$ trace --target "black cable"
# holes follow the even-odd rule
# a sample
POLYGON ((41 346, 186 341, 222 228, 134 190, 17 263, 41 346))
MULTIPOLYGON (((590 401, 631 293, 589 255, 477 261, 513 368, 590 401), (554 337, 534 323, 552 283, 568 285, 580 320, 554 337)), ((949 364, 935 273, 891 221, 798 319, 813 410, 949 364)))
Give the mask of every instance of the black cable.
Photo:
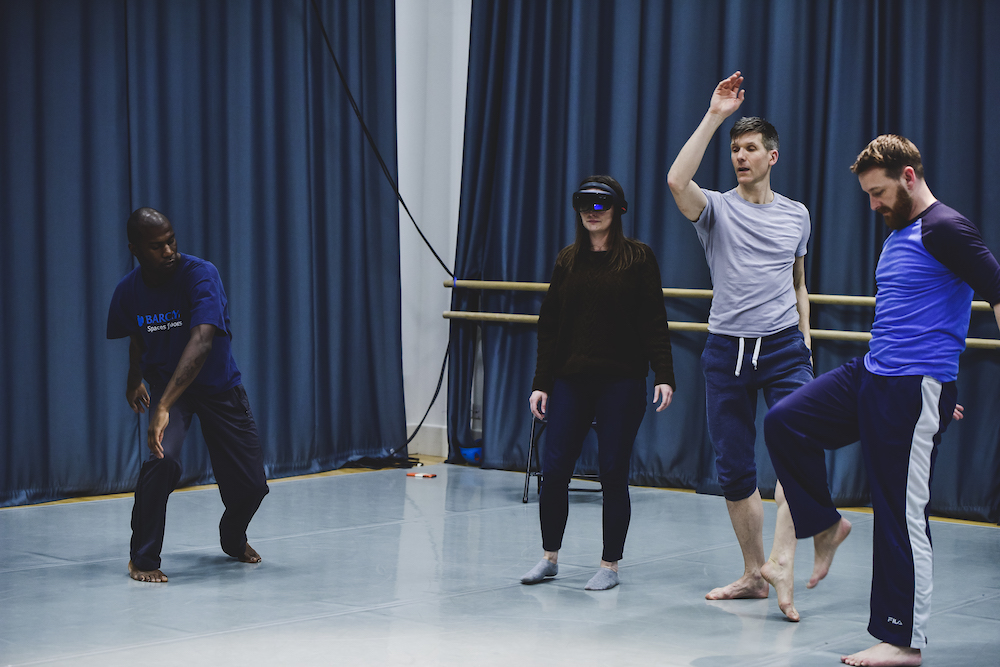
MULTIPOLYGON (((432 407, 438 398, 442 385, 450 353, 450 341, 445 353, 435 392, 423 417, 413 432, 403 445, 404 448, 413 440, 423 425, 432 407)), ((378 468, 387 467, 386 459, 373 459, 368 456, 360 460, 353 462, 344 467, 359 467, 378 468)), ((412 457, 404 459, 400 458, 398 464, 390 467, 413 467, 421 463, 412 457)), ((394 457, 398 449, 391 449, 389 452, 389 458, 394 457)))
MULTIPOLYGON (((425 414, 416 428, 404 444, 405 447, 412 441, 422 426, 438 396, 441 389, 450 353, 450 341, 445 353, 440 374, 435 392, 425 414)), ((390 453, 394 454, 396 450, 391 450, 390 453)))
POLYGON ((418 233, 439 263, 449 276, 455 278, 454 274, 445 264, 417 224, 414 218, 400 194, 398 188, 373 139, 364 121, 359 108, 353 96, 335 55, 318 6, 315 0, 311 0, 324 39, 336 69, 351 105, 362 127, 364 134, 376 157, 399 202, 411 220, 418 233))
MULTIPOLYGON (((311 0, 325 42, 350 103, 362 127, 364 134, 397 198, 420 236, 439 263, 450 277, 455 278, 454 274, 445 264, 417 224, 401 195, 395 182, 376 145, 374 140, 365 123, 359 108, 354 98, 334 52, 318 6, 315 0, 311 0)), ((436 389, 426 412, 414 431, 406 441, 404 447, 412 441, 424 423, 439 395, 443 382, 445 372, 450 353, 450 341, 445 353, 436 389)), ((391 449, 389 453, 393 457, 398 449, 391 449)))

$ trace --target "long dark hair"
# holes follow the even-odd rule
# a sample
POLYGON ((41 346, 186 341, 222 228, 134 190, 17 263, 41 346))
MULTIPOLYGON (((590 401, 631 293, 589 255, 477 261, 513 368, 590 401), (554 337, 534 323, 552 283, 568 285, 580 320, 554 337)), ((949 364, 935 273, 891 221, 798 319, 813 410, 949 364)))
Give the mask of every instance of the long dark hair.
MULTIPOLYGON (((617 205, 614 209, 608 239, 609 265, 614 271, 623 271, 645 255, 643 246, 638 242, 628 238, 624 235, 621 218, 622 212, 617 205)), ((575 242, 562 250, 557 257, 557 264, 562 265, 571 273, 576 258, 581 252, 590 251, 590 236, 582 221, 582 215, 574 210, 576 225, 575 242)), ((592 175, 581 180, 580 187, 589 182, 597 182, 608 186, 614 190, 620 202, 625 202, 624 190, 617 180, 607 175, 592 175)))

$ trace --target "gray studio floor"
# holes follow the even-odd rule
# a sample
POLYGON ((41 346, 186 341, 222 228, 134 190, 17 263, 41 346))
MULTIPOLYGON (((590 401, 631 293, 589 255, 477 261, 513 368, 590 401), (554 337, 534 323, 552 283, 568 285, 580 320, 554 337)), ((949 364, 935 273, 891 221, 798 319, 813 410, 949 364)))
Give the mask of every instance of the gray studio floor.
MULTIPOLYGON (((745 665, 838 665, 840 655, 874 643, 866 633, 872 515, 847 513, 856 528, 837 556, 830 576, 813 591, 804 589, 812 561, 811 543, 800 541, 797 606, 804 620, 796 625, 783 620, 775 600, 707 602, 703 593, 736 577, 742 565, 722 498, 646 488, 632 489, 633 516, 619 588, 604 592, 583 591, 600 558, 600 494, 575 492, 557 579, 535 586, 521 586, 517 579, 541 557, 536 494, 526 506, 521 501, 523 475, 441 464, 420 469, 438 474, 434 479, 407 478, 403 469, 272 482, 270 494, 250 528, 250 541, 265 561, 257 566, 234 563, 217 548, 216 524, 222 509, 216 489, 177 492, 170 501, 163 565, 169 584, 134 583, 126 575, 131 497, 0 510, 0 665, 56 664, 61 665, 689 665, 699 667, 745 665)), ((931 526, 936 550, 934 606, 925 666, 998 666, 1000 657, 1000 528, 937 522, 931 526)), ((775 509, 766 503, 765 537, 769 549, 775 509)))

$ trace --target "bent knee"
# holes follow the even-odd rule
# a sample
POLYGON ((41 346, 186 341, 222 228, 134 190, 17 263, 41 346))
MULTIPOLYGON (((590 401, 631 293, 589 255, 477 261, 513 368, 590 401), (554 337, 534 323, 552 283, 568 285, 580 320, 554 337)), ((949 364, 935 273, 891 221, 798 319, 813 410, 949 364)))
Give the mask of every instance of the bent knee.
POLYGON ((754 469, 739 475, 727 476, 720 473, 719 483, 723 490, 723 494, 728 501, 737 502, 745 499, 749 497, 756 491, 757 487, 756 474, 754 469))
POLYGON ((789 411, 784 406, 782 401, 778 401, 765 415, 763 427, 766 444, 770 445, 774 441, 778 440, 788 433, 788 423, 789 411))
POLYGON ((715 461, 718 481, 727 500, 735 502, 746 498, 753 494, 757 487, 756 466, 753 440, 740 443, 731 440, 720 444, 715 461))
POLYGON ((261 502, 265 496, 269 493, 269 489, 268 485, 264 482, 255 486, 252 492, 252 496, 257 503, 261 502))
POLYGON ((732 482, 728 482, 725 484, 719 483, 722 488, 722 493, 728 501, 735 503, 748 498, 753 495, 753 492, 757 490, 757 475, 755 474, 748 477, 732 482))
POLYGON ((153 473, 166 475, 179 478, 183 469, 180 459, 165 451, 163 458, 153 458, 149 459, 143 464, 143 468, 147 468, 147 474, 153 473))
POLYGON ((253 504, 258 505, 269 492, 269 488, 265 481, 258 483, 249 484, 241 488, 227 489, 227 492, 232 494, 237 501, 243 504, 253 504))

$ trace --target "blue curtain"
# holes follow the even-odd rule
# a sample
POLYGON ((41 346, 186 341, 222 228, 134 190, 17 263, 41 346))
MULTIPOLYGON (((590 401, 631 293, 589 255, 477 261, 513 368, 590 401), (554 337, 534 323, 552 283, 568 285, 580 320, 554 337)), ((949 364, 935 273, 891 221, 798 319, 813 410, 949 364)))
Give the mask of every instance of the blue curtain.
MULTIPOLYGON (((218 266, 228 293, 234 334, 233 347, 260 429, 269 477, 336 468, 354 457, 387 455, 406 440, 402 402, 384 400, 402 392, 398 219, 396 199, 366 141, 335 70, 311 2, 92 1, 6 1, 0 5, 0 235, 0 438, 0 506, 76 495, 130 490, 145 455, 145 416, 137 420, 124 401, 128 342, 104 340, 107 306, 118 279, 133 267, 123 225, 131 209, 152 205, 173 220, 181 251, 204 257, 218 266)), ((327 0, 317 3, 334 50, 372 134, 391 170, 395 171, 395 79, 393 0, 327 0)), ((185 451, 182 484, 212 481, 211 466, 196 423, 185 451)))
MULTIPOLYGON (((663 177, 703 115, 716 82, 739 68, 745 75, 746 100, 737 115, 762 115, 773 121, 781 136, 781 152, 771 180, 775 190, 807 204, 814 222, 807 261, 807 283, 813 293, 874 295, 874 269, 886 232, 848 168, 868 141, 881 132, 896 132, 912 138, 924 154, 928 182, 935 195, 979 224, 988 245, 1000 254, 997 189, 992 186, 987 158, 1000 130, 988 113, 1000 106, 1000 89, 991 84, 1000 56, 987 37, 1000 26, 1000 6, 994 3, 905 0, 769 0, 552 0, 475 1, 473 6, 464 169, 455 272, 459 279, 548 281, 557 251, 573 239, 573 216, 567 202, 581 177, 607 172, 623 183, 630 205, 625 232, 650 244, 659 258, 665 287, 711 288, 703 251, 689 222, 676 209, 663 177)), ((969 351, 962 356, 958 393, 968 418, 950 426, 942 444, 933 485, 933 510, 954 517, 1000 519, 1000 414, 993 405, 1000 390, 997 353, 969 351)), ((698 362, 705 334, 672 334, 678 386, 673 405, 664 413, 647 412, 632 459, 632 483, 719 492, 704 415, 704 383, 698 362)), ((487 468, 524 469, 530 416, 526 406, 535 358, 535 328, 522 325, 485 324, 481 326, 484 363, 483 458, 487 468)), ((449 389, 449 429, 452 460, 470 443, 469 407, 476 324, 453 323, 449 389)), ((867 483, 858 446, 828 455, 832 491, 840 504, 867 503, 867 483)), ((453 309, 537 313, 541 295, 454 290, 453 309)), ((726 191, 736 184, 727 152, 732 118, 711 145, 695 180, 703 186, 726 191)), ((874 313, 866 309, 814 305, 812 323, 814 328, 868 330, 874 313)), ((863 344, 815 342, 816 371, 824 372, 867 350, 863 344)), ((669 319, 707 321, 707 301, 667 300, 669 319)), ((757 454, 759 483, 765 494, 774 491, 774 473, 759 435, 757 454)), ((992 316, 976 314, 970 336, 998 337, 992 316)), ((578 472, 596 472, 594 453, 586 448, 578 472)))

